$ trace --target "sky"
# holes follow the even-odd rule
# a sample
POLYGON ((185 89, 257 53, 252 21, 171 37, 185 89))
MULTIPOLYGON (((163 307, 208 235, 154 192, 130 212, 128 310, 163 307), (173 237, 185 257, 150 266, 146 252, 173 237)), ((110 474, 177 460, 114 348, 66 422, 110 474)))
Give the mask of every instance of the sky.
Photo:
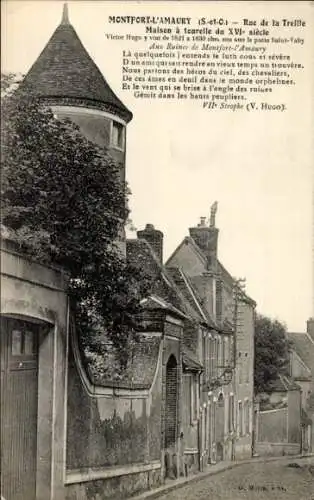
MULTIPOLYGON (((132 193, 130 205, 133 225, 141 230, 148 222, 164 232, 164 254, 167 259, 201 216, 209 216, 212 203, 218 201, 216 224, 219 228, 219 259, 234 277, 246 277, 246 291, 257 303, 257 311, 286 323, 289 330, 304 332, 307 318, 314 315, 314 275, 313 271, 314 223, 313 187, 314 129, 313 87, 314 83, 314 7, 312 2, 269 2, 149 1, 135 2, 76 0, 68 2, 70 19, 81 40, 112 88, 134 115, 127 129, 127 177, 132 193), (284 113, 268 112, 253 114, 209 111, 192 102, 172 101, 174 102, 138 100, 131 93, 121 88, 121 68, 122 50, 128 48, 125 42, 107 40, 106 33, 142 33, 142 27, 116 27, 108 22, 108 15, 129 15, 196 16, 224 16, 242 19, 268 17, 306 20, 305 44, 298 56, 305 68, 299 75, 295 87, 290 91, 278 88, 276 102, 286 102, 288 110, 284 113)), ((1 51, 2 71, 26 73, 41 51, 61 20, 62 1, 38 0, 5 0, 1 2, 2 16, 2 30, 1 51)))

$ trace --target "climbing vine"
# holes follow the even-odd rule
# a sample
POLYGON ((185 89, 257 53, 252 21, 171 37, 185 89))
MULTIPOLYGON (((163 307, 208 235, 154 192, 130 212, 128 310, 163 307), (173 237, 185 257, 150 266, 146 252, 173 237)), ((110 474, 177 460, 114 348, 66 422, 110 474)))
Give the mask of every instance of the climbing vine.
POLYGON ((1 82, 1 89, 5 92, 2 98, 1 141, 1 167, 2 171, 1 202, 2 223, 22 251, 43 262, 63 266, 69 277, 69 292, 75 313, 75 317, 83 348, 91 355, 104 356, 109 347, 119 356, 119 364, 122 368, 127 362, 128 343, 136 336, 141 299, 149 290, 149 280, 141 271, 129 265, 115 242, 120 239, 128 214, 126 199, 127 189, 120 179, 118 166, 108 152, 83 137, 78 127, 68 120, 58 120, 49 108, 33 94, 24 92, 18 88, 11 91, 14 75, 6 75, 1 82))

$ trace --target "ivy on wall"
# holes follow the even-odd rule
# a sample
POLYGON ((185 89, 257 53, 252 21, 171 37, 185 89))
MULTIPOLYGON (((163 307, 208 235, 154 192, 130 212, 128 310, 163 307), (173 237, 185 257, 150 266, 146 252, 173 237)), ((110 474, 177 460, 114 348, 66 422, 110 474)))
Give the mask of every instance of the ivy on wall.
POLYGON ((80 132, 78 127, 68 120, 58 120, 49 108, 32 93, 23 91, 16 84, 16 75, 6 75, 1 77, 1 168, 2 172, 1 195, 2 223, 13 240, 20 246, 21 250, 44 263, 55 264, 65 269, 69 277, 68 292, 71 298, 83 349, 99 361, 106 354, 108 345, 115 353, 119 366, 123 368, 127 360, 128 344, 136 335, 140 299, 149 291, 149 280, 142 271, 128 264, 115 244, 128 215, 126 199, 127 189, 120 179, 118 166, 108 152, 86 139, 80 132))

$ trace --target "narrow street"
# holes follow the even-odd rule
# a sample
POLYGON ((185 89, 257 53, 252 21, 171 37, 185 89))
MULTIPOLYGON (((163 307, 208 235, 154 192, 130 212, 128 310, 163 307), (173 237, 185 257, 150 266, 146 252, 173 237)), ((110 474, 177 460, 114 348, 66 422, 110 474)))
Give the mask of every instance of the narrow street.
POLYGON ((206 478, 165 494, 157 498, 169 500, 258 500, 266 499, 271 500, 314 500, 314 457, 299 459, 294 459, 292 456, 290 460, 278 461, 263 463, 243 464, 232 469, 206 478))

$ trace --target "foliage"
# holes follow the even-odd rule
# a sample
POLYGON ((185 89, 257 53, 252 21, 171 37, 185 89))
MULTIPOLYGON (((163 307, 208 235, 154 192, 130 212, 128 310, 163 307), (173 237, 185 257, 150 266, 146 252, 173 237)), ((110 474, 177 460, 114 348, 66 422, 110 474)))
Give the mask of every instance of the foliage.
POLYGON ((103 355, 108 342, 120 355, 122 366, 127 356, 127 344, 136 333, 140 299, 147 293, 149 282, 141 272, 128 265, 114 241, 120 240, 128 214, 126 207, 126 188, 121 181, 118 166, 108 152, 87 140, 71 121, 57 119, 49 108, 32 93, 21 88, 10 92, 15 75, 8 75, 2 79, 1 87, 5 94, 2 101, 1 140, 2 195, 2 222, 23 251, 44 262, 62 266, 69 275, 69 292, 74 304, 77 324, 82 335, 83 345, 91 351, 103 355))
POLYGON ((279 374, 287 374, 287 369, 289 361, 289 342, 286 335, 286 329, 284 325, 277 320, 273 320, 263 315, 257 315, 255 322, 255 358, 254 377, 255 393, 271 393, 273 384, 278 378, 279 374))

